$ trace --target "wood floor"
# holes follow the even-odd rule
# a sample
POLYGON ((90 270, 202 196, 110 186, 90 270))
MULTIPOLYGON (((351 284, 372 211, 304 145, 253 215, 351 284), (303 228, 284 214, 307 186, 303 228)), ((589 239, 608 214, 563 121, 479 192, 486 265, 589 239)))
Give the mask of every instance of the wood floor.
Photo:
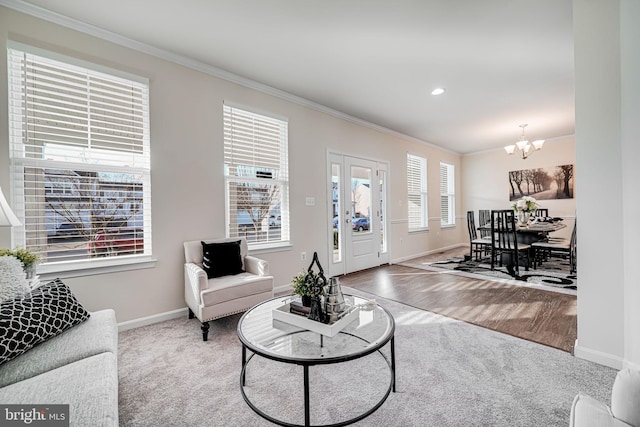
MULTIPOLYGON (((521 286, 517 286, 486 280, 473 279, 440 272, 433 272, 397 265, 389 265, 346 275, 340 278, 341 285, 354 288, 411 306, 429 311, 570 352, 573 348, 577 334, 576 296, 521 286)), ((434 254, 434 260, 450 257, 450 253, 434 254)))

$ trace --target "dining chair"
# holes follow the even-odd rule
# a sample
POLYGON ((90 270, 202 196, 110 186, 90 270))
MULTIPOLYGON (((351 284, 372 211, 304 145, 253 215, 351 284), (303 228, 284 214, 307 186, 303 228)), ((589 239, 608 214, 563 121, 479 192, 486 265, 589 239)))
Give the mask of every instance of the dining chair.
POLYGON ((519 270, 521 257, 526 258, 525 270, 529 270, 530 260, 529 254, 531 246, 529 244, 519 243, 517 239, 517 231, 516 227, 515 212, 511 209, 506 210, 491 210, 491 239, 492 243, 491 252, 491 270, 495 269, 496 264, 502 265, 506 264, 507 269, 510 274, 515 277, 519 277, 519 270))
POLYGON ((532 243, 531 245, 533 249, 533 263, 534 269, 549 257, 556 257, 569 258, 570 268, 570 273, 576 273, 577 269, 577 219, 574 223, 572 232, 569 239, 552 240, 548 239, 532 243))
POLYGON ((474 211, 467 211, 467 222, 470 240, 470 253, 469 255, 472 260, 475 256, 475 261, 479 261, 481 257, 489 253, 491 248, 491 240, 488 238, 478 238, 475 223, 475 218, 474 211))
MULTIPOLYGON (((490 210, 479 210, 479 222, 481 226, 486 226, 486 225, 490 224, 491 218, 490 210)), ((487 227, 480 229, 480 236, 483 238, 490 238, 491 234, 491 233, 490 229, 486 228, 487 227)))
POLYGON ((549 212, 548 208, 538 208, 535 212, 534 216, 538 218, 540 217, 544 218, 549 217, 549 212))

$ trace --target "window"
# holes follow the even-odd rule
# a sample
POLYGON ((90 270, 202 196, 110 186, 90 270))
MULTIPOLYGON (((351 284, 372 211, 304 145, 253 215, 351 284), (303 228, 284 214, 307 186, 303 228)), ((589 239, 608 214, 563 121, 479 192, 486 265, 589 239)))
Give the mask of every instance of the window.
POLYGON ((426 158, 421 157, 410 154, 407 154, 407 178, 408 200, 408 227, 409 231, 413 231, 428 228, 427 194, 427 162, 426 158))
POLYGON ((268 247, 288 243, 289 239, 288 170, 288 122, 265 116, 226 105, 224 105, 224 154, 226 198, 227 237, 246 237, 249 246, 253 248, 268 247))
POLYGON ((147 80, 111 70, 107 72, 101 67, 11 42, 8 52, 8 71, 11 181, 17 214, 24 226, 13 229, 14 243, 41 255, 44 272, 72 270, 82 263, 84 267, 110 264, 116 257, 119 265, 127 259, 151 256, 150 155, 148 104, 148 85, 147 80))
POLYGON ((454 174, 455 170, 453 165, 440 162, 440 182, 441 204, 441 226, 450 226, 455 225, 455 183, 454 174))

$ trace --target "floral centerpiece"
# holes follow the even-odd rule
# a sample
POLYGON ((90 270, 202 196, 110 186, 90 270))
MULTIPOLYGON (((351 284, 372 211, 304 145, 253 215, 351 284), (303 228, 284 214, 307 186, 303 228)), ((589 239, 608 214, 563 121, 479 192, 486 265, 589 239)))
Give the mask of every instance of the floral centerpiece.
POLYGON ((521 224, 528 224, 530 215, 533 213, 535 213, 538 208, 538 205, 536 199, 530 196, 524 196, 512 204, 512 208, 518 213, 518 219, 521 224))
POLYGON ((512 206, 515 211, 520 211, 528 213, 534 213, 538 208, 536 199, 530 196, 525 196, 513 203, 512 206))

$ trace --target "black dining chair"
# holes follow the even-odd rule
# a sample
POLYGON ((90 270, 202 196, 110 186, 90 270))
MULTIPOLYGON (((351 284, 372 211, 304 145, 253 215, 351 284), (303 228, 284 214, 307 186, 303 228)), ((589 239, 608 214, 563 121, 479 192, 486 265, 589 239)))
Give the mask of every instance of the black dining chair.
MULTIPOLYGON (((491 219, 491 217, 490 210, 479 210, 479 222, 481 226, 486 226, 490 225, 491 219)), ((483 227, 485 228, 480 229, 480 236, 483 238, 490 238, 491 234, 491 232, 489 228, 483 227)))
POLYGON ((538 208, 535 212, 535 217, 540 217, 544 218, 549 217, 549 212, 548 208, 538 208))
POLYGON ((569 239, 551 239, 534 242, 530 245, 533 249, 533 263, 534 269, 549 257, 554 257, 569 258, 570 272, 572 274, 576 273, 577 269, 577 231, 577 219, 574 223, 572 232, 569 239))
POLYGON ((515 277, 519 277, 519 270, 521 263, 521 259, 526 259, 525 270, 528 270, 530 263, 529 251, 531 245, 518 242, 515 216, 515 212, 511 209, 507 210, 491 210, 491 238, 492 242, 491 263, 491 270, 495 269, 496 264, 502 265, 506 264, 507 269, 510 274, 515 277))
POLYGON ((491 240, 488 238, 478 238, 475 223, 475 218, 474 211, 467 211, 467 224, 469 233, 470 243, 470 253, 469 255, 471 259, 475 258, 476 261, 479 261, 481 257, 490 252, 491 248, 491 240))

